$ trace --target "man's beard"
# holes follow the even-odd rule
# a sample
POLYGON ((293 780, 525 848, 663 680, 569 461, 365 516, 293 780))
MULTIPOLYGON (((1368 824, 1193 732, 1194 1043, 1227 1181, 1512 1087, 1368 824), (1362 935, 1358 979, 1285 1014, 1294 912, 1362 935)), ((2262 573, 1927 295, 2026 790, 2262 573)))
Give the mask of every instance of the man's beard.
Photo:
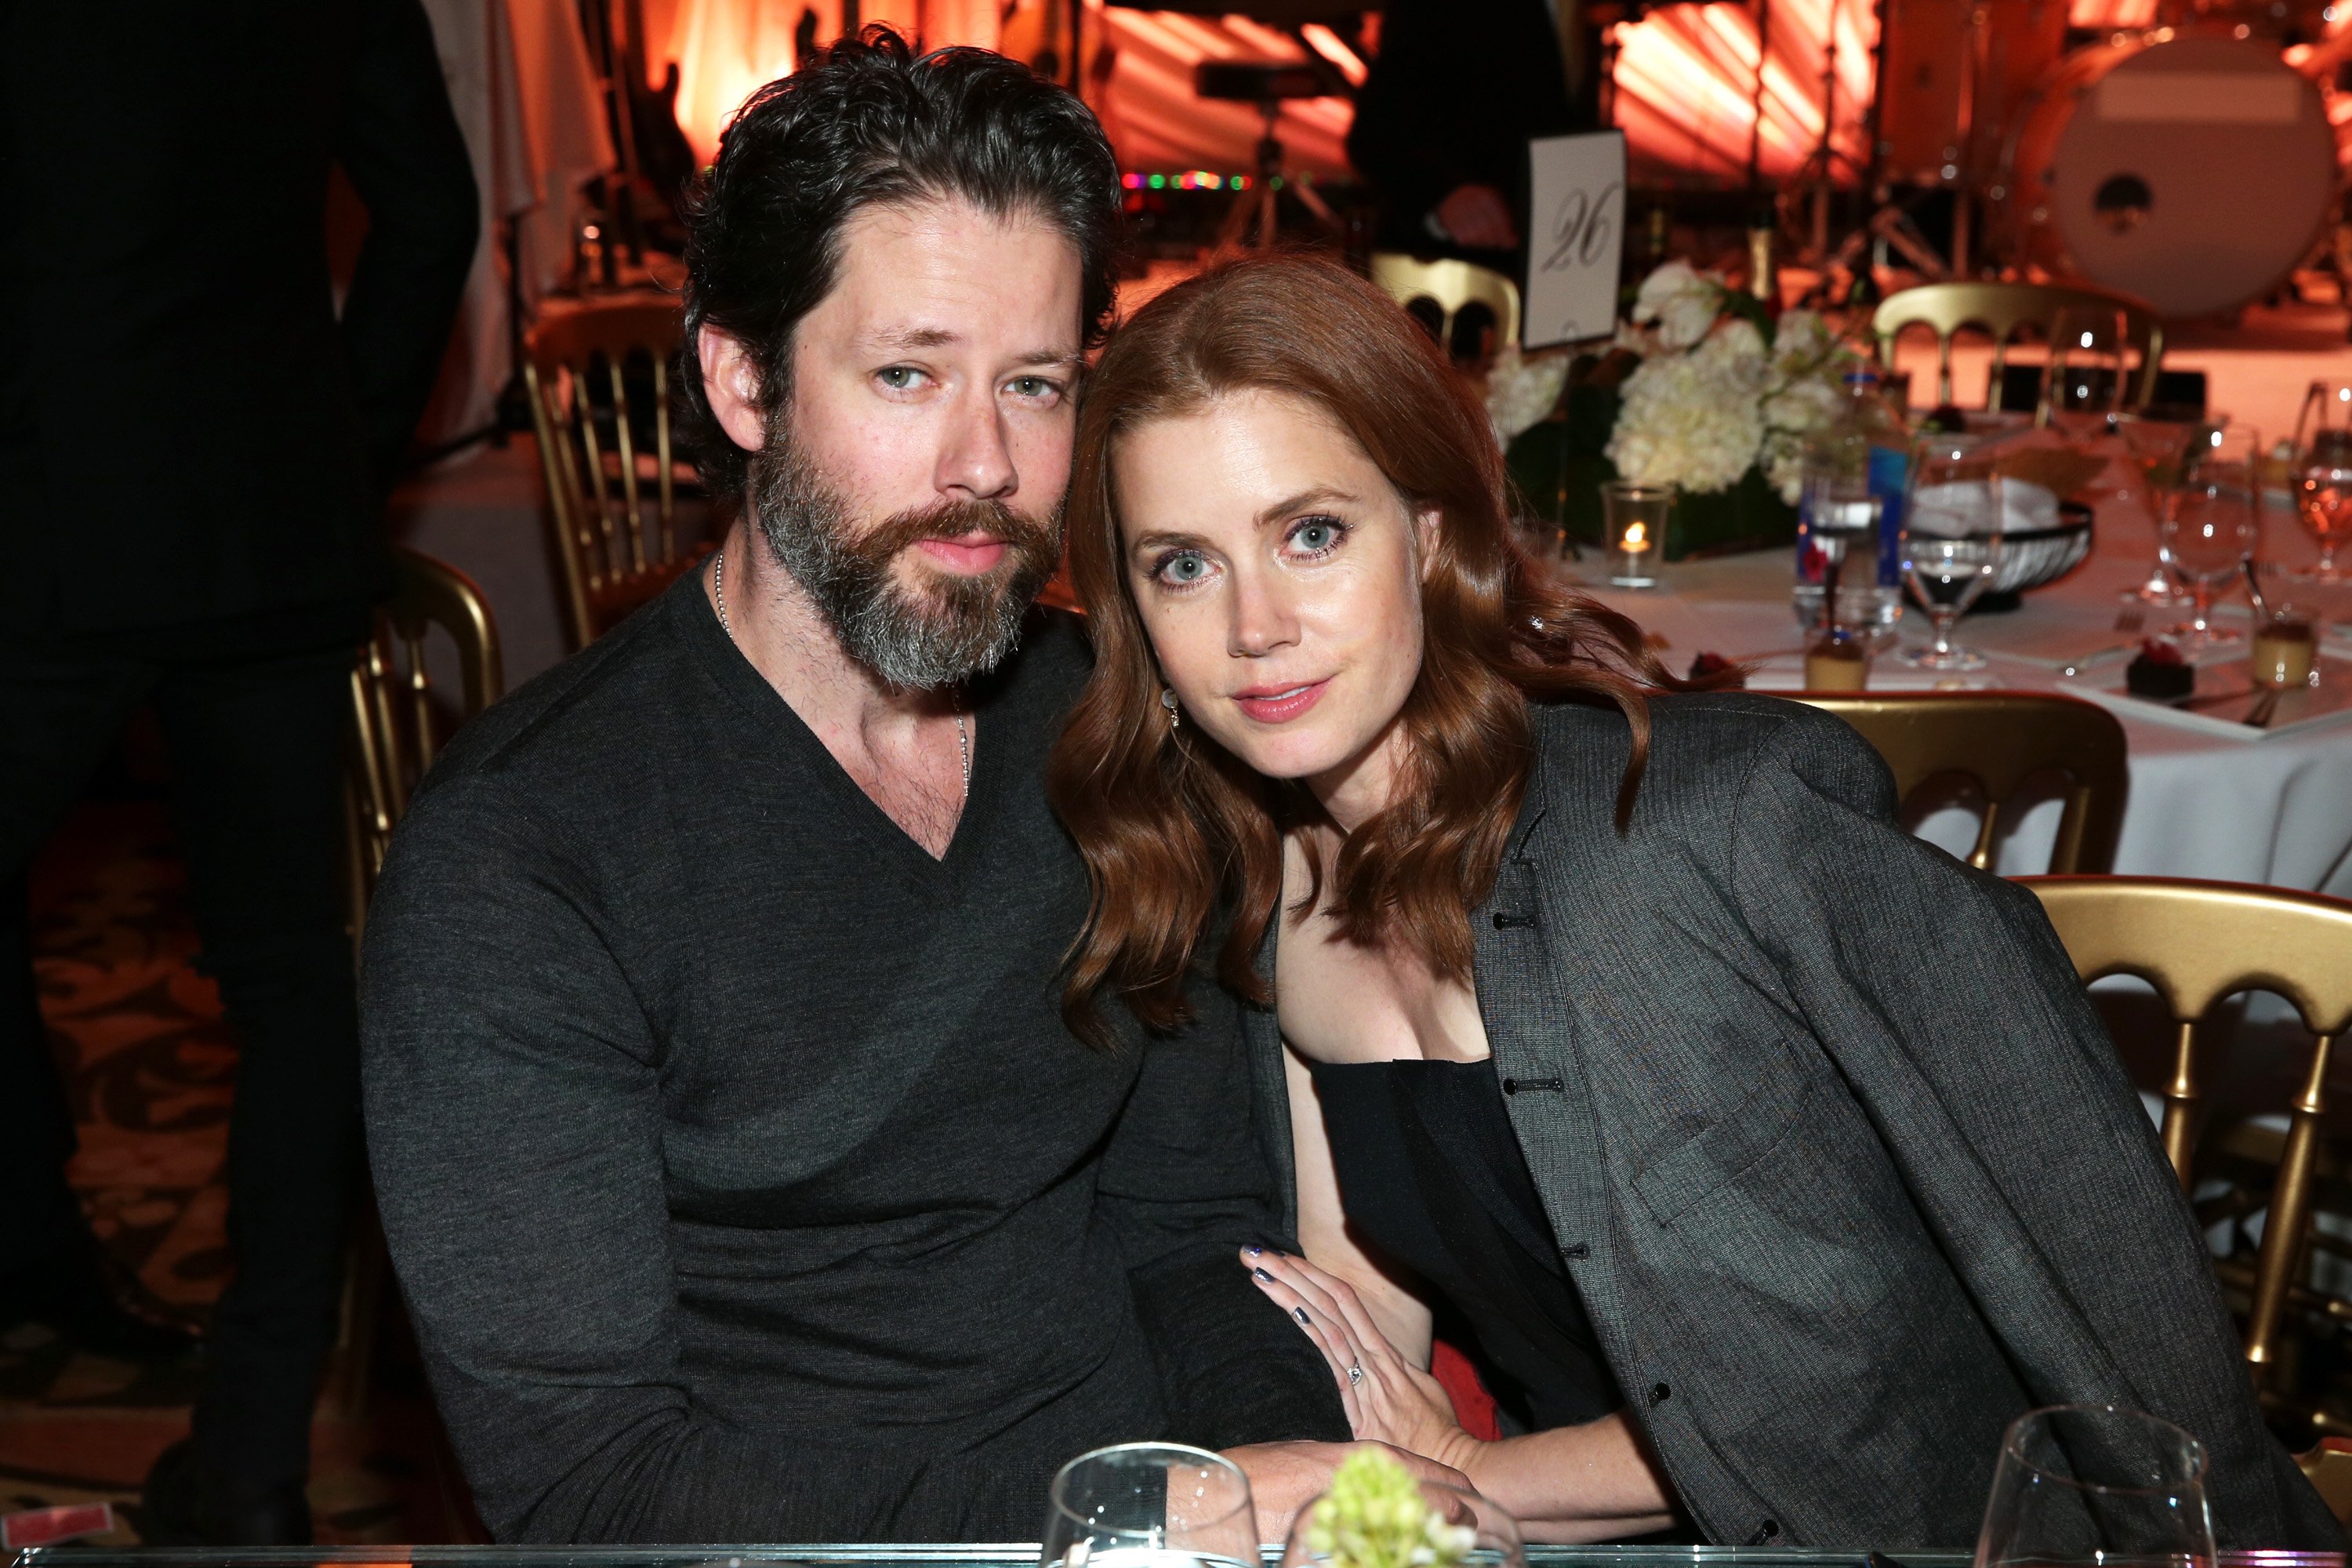
POLYGON ((849 655, 896 688, 935 689, 995 668, 1016 644, 1022 619, 1059 561, 1059 518, 1030 518, 994 500, 977 500, 897 513, 861 533, 854 531, 845 498, 831 487, 772 419, 771 434, 751 468, 749 500, 774 559, 805 591, 849 655), (971 576, 918 568, 919 585, 904 585, 894 577, 893 563, 910 546, 929 538, 953 539, 981 532, 1004 543, 1006 552, 988 573, 971 576))

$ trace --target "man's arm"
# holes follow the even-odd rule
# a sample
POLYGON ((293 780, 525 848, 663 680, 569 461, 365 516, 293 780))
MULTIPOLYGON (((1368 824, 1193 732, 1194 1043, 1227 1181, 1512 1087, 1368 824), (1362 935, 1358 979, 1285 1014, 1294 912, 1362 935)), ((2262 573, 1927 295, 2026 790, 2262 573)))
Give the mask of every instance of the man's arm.
POLYGON ((369 213, 369 224, 342 313, 341 336, 371 458, 380 479, 391 479, 432 394, 479 235, 478 196, 467 150, 451 107, 430 27, 418 0, 366 0, 361 8, 360 37, 337 141, 337 157, 369 213))
POLYGON ((1778 961, 1796 1002, 1877 1126, 1922 1213, 2033 1395, 2043 1402, 2108 1400, 2141 1406, 2191 1431, 2210 1455, 2213 1514, 2225 1545, 2341 1547, 2343 1533, 2263 1425, 2197 1228, 2139 1100, 2048 921, 2029 891, 1972 868, 1901 830, 1885 766, 1850 728, 1809 712, 1793 718, 1758 759, 1734 818, 1734 876, 1743 910, 1778 961))
POLYGON ((1205 982, 1193 989, 1200 1019, 1179 1036, 1125 1046, 1146 1053, 1138 1083, 1116 1127, 1100 1168, 1097 1211, 1128 1256, 1139 1311, 1158 1362, 1173 1437, 1211 1448, 1290 1439, 1347 1440, 1350 1432, 1328 1369, 1291 1322, 1258 1291, 1235 1254, 1250 1244, 1292 1245, 1276 1233, 1275 1183, 1255 1140, 1250 1075, 1237 1003, 1205 982))
POLYGON ((626 931, 589 858, 491 781, 461 775, 426 791, 396 837, 370 917, 362 974, 362 1037, 370 1152, 384 1229, 442 1412, 484 1518, 501 1542, 677 1542, 876 1539, 903 1534, 902 1519, 932 1530, 1002 1483, 961 1463, 894 1463, 795 1447, 785 1434, 722 1424, 690 1400, 678 1360, 657 1079, 665 1047, 626 973, 626 931))

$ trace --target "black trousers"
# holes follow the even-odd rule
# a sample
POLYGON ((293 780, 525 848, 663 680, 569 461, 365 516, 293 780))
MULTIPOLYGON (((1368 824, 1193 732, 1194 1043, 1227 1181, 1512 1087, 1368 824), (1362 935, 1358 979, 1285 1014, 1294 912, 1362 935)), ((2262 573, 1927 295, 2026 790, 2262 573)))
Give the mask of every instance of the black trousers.
POLYGON ((219 1304, 194 1425, 204 1456, 228 1473, 265 1484, 307 1474, 310 1410, 331 1334, 360 1150, 355 980, 340 888, 341 768, 353 650, 350 643, 297 653, 229 658, 178 657, 154 648, 0 642, 0 1258, 23 1261, 77 1238, 83 1223, 62 1169, 76 1142, 70 1113, 47 1043, 30 969, 25 872, 36 849, 70 807, 135 703, 150 699, 159 710, 172 759, 174 832, 186 865, 204 972, 215 979, 239 1044, 227 1156, 228 1229, 236 1272, 219 1304))

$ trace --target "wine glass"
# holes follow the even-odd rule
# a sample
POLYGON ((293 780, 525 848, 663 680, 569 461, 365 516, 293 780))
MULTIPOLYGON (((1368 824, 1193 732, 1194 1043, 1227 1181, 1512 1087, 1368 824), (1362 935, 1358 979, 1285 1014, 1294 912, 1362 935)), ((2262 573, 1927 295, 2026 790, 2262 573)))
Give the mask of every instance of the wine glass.
MULTIPOLYGON (((2156 419, 2141 414, 2119 414, 2116 425, 2131 459, 2142 477, 2145 502, 2152 523, 2161 518, 2168 493, 2180 480, 2183 455, 2197 427, 2183 422, 2156 419)), ((2150 566, 2150 575, 2137 590, 2137 596, 2146 603, 2169 607, 2188 604, 2188 597, 2179 589, 2160 554, 2150 566)))
POLYGON ((1259 1548, 1257 1527, 1246 1475, 1230 1460, 1206 1450, 1169 1443, 1130 1443, 1095 1450, 1069 1461, 1054 1477, 1040 1558, 1043 1568, 1257 1568, 1259 1548))
POLYGON ((2336 561, 2336 552, 2352 533, 2352 383, 2315 381, 2309 387, 2298 421, 2294 446, 2295 500, 2300 518, 2317 542, 2320 553, 2316 565, 2296 569, 2294 576, 2330 584, 2352 580, 2352 576, 2336 561))
POLYGON ((1908 649, 1901 657, 1915 668, 1941 671, 1969 670, 1984 667, 1984 656, 1951 641, 1952 626, 1992 580, 2000 558, 2004 521, 2002 483, 1991 458, 1967 437, 1934 437, 1923 442, 1916 456, 1904 512, 1903 566, 1905 580, 1929 613, 1933 637, 1927 647, 1908 649))
POLYGON ((2259 442, 2253 432, 2244 426, 2203 428, 2186 451, 2182 481, 2168 496, 2158 530, 2162 561, 2189 589, 2193 606, 2189 619, 2166 629, 2192 648, 2215 647, 2242 641, 2242 633, 2213 626, 2210 617, 2216 590, 2234 581, 2259 539, 2259 442))
MULTIPOLYGON (((1475 1568, 1527 1568, 1517 1521, 1499 1505, 1476 1493, 1429 1481, 1416 1482, 1423 1499, 1433 1512, 1440 1539, 1430 1542, 1412 1561, 1467 1563, 1475 1568)), ((1375 1558, 1375 1552, 1346 1550, 1360 1543, 1349 1540, 1352 1522, 1323 1512, 1331 1497, 1328 1492, 1300 1510, 1281 1560, 1280 1568, 1326 1568, 1339 1560, 1360 1562, 1375 1558)))
POLYGON ((2069 1405, 2030 1411, 2011 1425, 2004 1438, 1975 1554, 1975 1568, 2154 1565, 2210 1568, 2216 1553, 2203 1484, 2208 1461, 2200 1443, 2179 1428, 2144 1413, 2116 1406, 2069 1405))
POLYGON ((2057 310, 2051 323, 2049 356, 2043 370, 2036 416, 2037 426, 2054 426, 2069 437, 2086 439, 2102 432, 2121 409, 2126 373, 2127 323, 2122 310, 2109 307, 2067 306, 2057 310))

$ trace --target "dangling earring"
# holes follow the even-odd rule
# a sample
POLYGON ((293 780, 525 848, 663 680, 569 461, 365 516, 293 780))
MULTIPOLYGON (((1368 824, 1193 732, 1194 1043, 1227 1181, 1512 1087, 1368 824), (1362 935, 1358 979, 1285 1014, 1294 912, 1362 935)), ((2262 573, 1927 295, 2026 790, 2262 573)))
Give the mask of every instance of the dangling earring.
POLYGON ((1160 696, 1160 703, 1166 712, 1171 732, 1181 730, 1181 715, 1178 700, 1171 689, 1163 687, 1160 696))

